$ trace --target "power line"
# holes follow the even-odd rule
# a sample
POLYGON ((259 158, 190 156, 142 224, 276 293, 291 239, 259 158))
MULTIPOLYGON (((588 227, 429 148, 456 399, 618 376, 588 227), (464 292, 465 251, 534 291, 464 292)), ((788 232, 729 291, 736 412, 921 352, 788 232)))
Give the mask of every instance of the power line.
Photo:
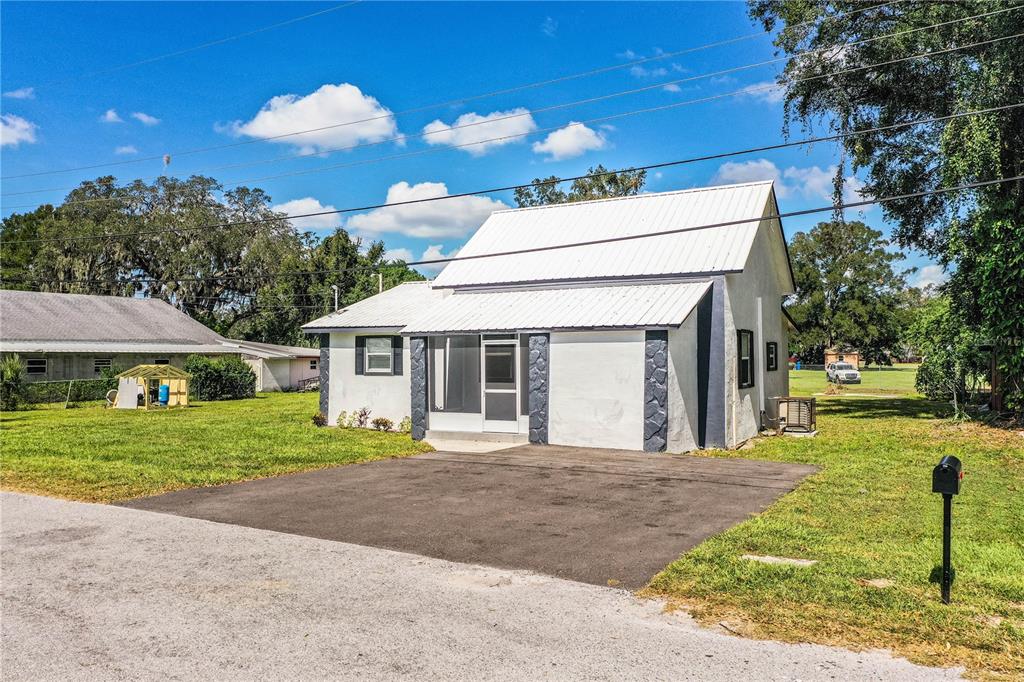
MULTIPOLYGON (((446 127, 440 130, 403 134, 379 140, 314 151, 210 167, 202 172, 209 172, 319 156, 326 153, 348 151, 416 138, 424 138, 466 128, 470 128, 557 110, 565 109, 663 88, 667 86, 716 77, 764 66, 802 56, 857 46, 883 39, 896 37, 1014 10, 1021 8, 1011 7, 988 13, 868 38, 853 42, 805 51, 797 54, 678 79, 543 107, 479 121, 446 127)), ((246 183, 312 173, 399 158, 484 144, 551 132, 565 126, 558 125, 522 133, 400 154, 267 176, 229 181, 223 186, 235 186, 246 183)), ((759 86, 747 86, 730 92, 602 117, 588 119, 578 123, 583 124, 712 101, 728 97, 749 95, 779 87, 771 83, 759 86)), ((958 50, 981 46, 1023 35, 1017 34, 938 51, 931 51, 894 60, 794 80, 795 83, 835 76, 922 57, 930 57, 958 50)), ((79 185, 3 193, 4 197, 78 189, 79 185)), ((117 198, 95 198, 66 202, 65 204, 111 201, 117 198)), ((8 208, 27 208, 36 204, 22 204, 8 208)), ((155 180, 163 176, 155 175, 141 180, 155 180)))
MULTIPOLYGON (((542 134, 561 129, 562 124, 523 133, 519 133, 393 155, 331 165, 227 182, 220 187, 232 187, 255 182, 317 173, 450 150, 542 134)), ((641 114, 658 112, 688 105, 704 103, 730 97, 747 95, 776 88, 775 83, 761 86, 750 86, 733 91, 689 100, 586 119, 575 124, 582 125, 608 121, 641 114)), ((920 58, 929 58, 948 53, 987 45, 1024 36, 1024 32, 974 43, 938 50, 852 68, 836 72, 794 79, 792 83, 812 81, 875 68, 920 58)), ((125 197, 94 197, 94 198, 65 201, 62 206, 118 201, 125 201, 125 197)), ((8 208, 32 208, 39 204, 20 204, 8 208)), ((169 188, 165 194, 184 192, 186 188, 175 190, 169 188)), ((307 217, 304 215, 295 215, 290 218, 307 217)))
MULTIPOLYGON (((835 203, 825 206, 766 215, 755 218, 745 218, 653 232, 619 236, 568 243, 502 251, 483 254, 464 255, 405 262, 407 266, 439 265, 448 263, 527 254, 637 240, 760 222, 815 214, 825 212, 834 212, 869 206, 981 188, 1024 180, 1024 173, 1013 177, 962 184, 957 186, 875 198, 853 202, 835 203)), ((96 282, 107 284, 180 283, 204 281, 219 281, 227 277, 186 279, 165 279, 147 278, 117 282, 110 282, 106 280, 62 280, 61 284, 88 283, 96 282)), ((318 274, 337 274, 348 271, 370 269, 366 266, 314 271, 318 274)), ((264 275, 240 276, 244 279, 255 279, 260 278, 273 279, 297 273, 268 273, 264 275)))
MULTIPOLYGON (((204 43, 132 62, 83 73, 76 76, 48 81, 36 84, 32 87, 55 85, 117 72, 205 49, 286 26, 352 6, 362 0, 352 0, 345 3, 273 24, 204 43)), ((65 171, 50 171, 37 174, 52 172, 67 172, 65 171)), ((7 176, 11 177, 24 177, 22 176, 7 176)))
MULTIPOLYGON (((793 141, 650 164, 600 173, 591 173, 559 179, 549 184, 559 184, 608 176, 628 170, 647 171, 733 157, 825 142, 832 142, 854 137, 949 121, 969 116, 981 115, 1020 108, 1024 102, 924 119, 793 141)), ((289 216, 287 220, 343 214, 402 206, 406 206, 530 188, 535 184, 531 182, 431 197, 327 210, 289 216)), ((64 237, 43 237, 30 239, 4 240, 8 244, 89 241, 102 239, 153 235, 167 233, 181 234, 186 232, 201 231, 252 223, 270 222, 281 218, 269 218, 259 220, 239 221, 194 227, 187 227, 64 237)))
MULTIPOLYGON (((256 139, 170 152, 171 157, 177 157, 241 146, 366 122, 439 108, 546 86, 577 79, 633 67, 654 61, 662 60, 769 35, 763 31, 670 52, 664 52, 648 57, 554 78, 449 100, 368 118, 343 122, 256 139)), ((0 179, 11 179, 63 173, 163 159, 164 154, 63 169, 3 176, 0 179)), ((905 0, 892 1, 826 17, 831 20, 847 17, 897 4, 905 0)), ((809 25, 815 23, 812 19, 793 26, 809 25)))

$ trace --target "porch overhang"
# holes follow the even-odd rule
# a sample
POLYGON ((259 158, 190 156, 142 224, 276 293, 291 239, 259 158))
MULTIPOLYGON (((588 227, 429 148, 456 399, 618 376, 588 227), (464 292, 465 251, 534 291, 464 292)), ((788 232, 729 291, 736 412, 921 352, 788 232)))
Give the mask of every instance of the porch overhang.
POLYGON ((440 301, 404 327, 400 333, 410 336, 425 336, 442 334, 487 333, 537 331, 641 329, 659 329, 680 327, 712 284, 709 282, 676 282, 670 283, 544 288, 523 290, 456 292, 440 301))

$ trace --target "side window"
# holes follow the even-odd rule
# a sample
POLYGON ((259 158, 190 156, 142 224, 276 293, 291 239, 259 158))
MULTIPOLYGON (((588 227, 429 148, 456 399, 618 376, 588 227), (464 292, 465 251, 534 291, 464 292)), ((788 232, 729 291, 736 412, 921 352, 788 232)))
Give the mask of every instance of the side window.
POLYGON ((109 370, 112 366, 112 358, 94 358, 94 373, 98 375, 102 373, 103 370, 109 370))
POLYGON ((403 336, 356 336, 355 341, 355 374, 360 375, 403 375, 403 336))
POLYGON ((34 376, 45 375, 47 372, 47 358, 30 358, 26 360, 26 373, 29 375, 36 375, 34 376))
POLYGON ((318 368, 318 360, 316 359, 313 359, 309 360, 309 369, 312 370, 317 370, 318 368))
POLYGON ((766 367, 767 371, 776 371, 778 368, 778 346, 777 342, 768 342, 766 345, 766 367))
POLYGON ((749 388, 754 386, 753 332, 749 330, 737 330, 737 352, 738 384, 739 388, 749 388))
POLYGON ((169 364, 169 360, 167 359, 155 359, 154 362, 155 365, 167 365, 169 364))

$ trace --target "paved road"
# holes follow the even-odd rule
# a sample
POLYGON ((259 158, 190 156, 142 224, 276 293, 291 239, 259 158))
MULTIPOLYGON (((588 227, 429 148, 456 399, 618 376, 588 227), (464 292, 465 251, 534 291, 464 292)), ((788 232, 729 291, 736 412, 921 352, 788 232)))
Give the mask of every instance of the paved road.
POLYGON ((526 570, 604 586, 612 579, 628 589, 638 589, 683 552, 768 506, 817 468, 808 465, 750 460, 650 454, 611 450, 549 446, 523 446, 486 454, 436 452, 412 457, 345 466, 216 487, 190 489, 129 501, 125 506, 320 538, 397 550, 451 561, 526 570))
POLYGON ((636 600, 627 592, 517 571, 479 567, 367 547, 110 506, 88 505, 8 493, 0 494, 2 593, 0 631, 4 680, 184 678, 231 679, 570 679, 760 680, 875 679, 924 680, 956 678, 957 672, 923 669, 881 653, 855 653, 823 647, 751 641, 699 628, 683 616, 664 615, 658 602, 636 600))

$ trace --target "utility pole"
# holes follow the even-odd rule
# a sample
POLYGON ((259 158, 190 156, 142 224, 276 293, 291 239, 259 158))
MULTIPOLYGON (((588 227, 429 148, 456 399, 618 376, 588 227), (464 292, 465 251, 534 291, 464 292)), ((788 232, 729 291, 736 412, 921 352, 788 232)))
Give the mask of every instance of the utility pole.
POLYGON ((379 272, 377 273, 378 281, 378 293, 382 293, 383 291, 383 274, 379 272))
POLYGON ((334 311, 338 311, 338 303, 339 289, 337 285, 332 284, 331 289, 333 290, 334 302, 334 311))

